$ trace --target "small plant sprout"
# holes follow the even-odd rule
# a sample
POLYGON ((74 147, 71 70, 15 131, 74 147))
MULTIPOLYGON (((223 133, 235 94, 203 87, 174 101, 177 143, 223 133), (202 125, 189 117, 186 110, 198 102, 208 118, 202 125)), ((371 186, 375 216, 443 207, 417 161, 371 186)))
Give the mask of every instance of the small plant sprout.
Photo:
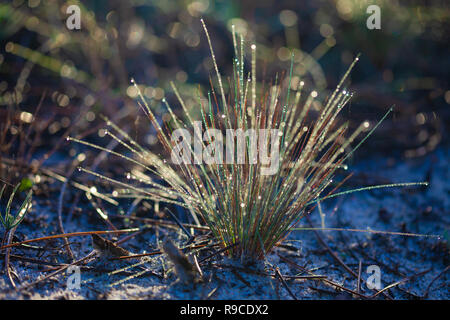
MULTIPOLYGON (((5 230, 1 245, 2 247, 4 244, 8 245, 12 240, 14 233, 16 227, 21 223, 29 209, 31 208, 32 192, 31 185, 27 182, 31 182, 27 179, 25 179, 14 187, 6 206, 4 215, 0 208, 0 220, 5 230), (15 216, 11 214, 11 207, 13 199, 15 195, 18 190, 25 190, 30 189, 27 194, 25 199, 17 212, 15 216)), ((5 256, 5 266, 6 274, 13 287, 15 287, 14 281, 11 275, 11 271, 9 265, 11 248, 7 248, 5 256)), ((0 201, 6 187, 6 183, 0 191, 0 201)))
MULTIPOLYGON (((171 87, 184 113, 184 120, 176 115, 166 98, 162 102, 171 117, 161 125, 136 83, 132 81, 140 97, 139 105, 153 125, 161 143, 168 154, 165 159, 145 148, 115 124, 105 118, 108 127, 107 134, 127 149, 128 153, 121 153, 74 138, 69 139, 107 152, 130 162, 134 166, 125 182, 108 177, 87 169, 82 170, 120 186, 119 197, 142 198, 168 203, 185 208, 192 216, 196 222, 206 224, 223 248, 227 248, 230 255, 243 260, 263 259, 275 246, 284 240, 310 208, 320 201, 339 195, 335 191, 342 185, 333 181, 336 171, 346 168, 345 162, 389 114, 391 107, 377 125, 370 126, 369 122, 364 122, 352 132, 348 132, 348 124, 341 121, 338 116, 353 96, 343 85, 358 60, 356 57, 335 89, 323 105, 320 101, 321 95, 316 91, 306 94, 302 93, 304 82, 295 87, 293 81, 293 55, 287 77, 276 77, 274 82, 269 84, 257 82, 256 56, 259 46, 250 44, 250 67, 244 66, 245 46, 241 36, 240 46, 234 41, 233 73, 227 82, 222 80, 206 25, 201 20, 211 53, 215 76, 211 90, 206 94, 198 93, 195 105, 184 100, 173 82, 171 87), (177 129, 189 130, 189 136, 194 137, 194 145, 185 142, 181 151, 179 139, 173 139, 177 129), (241 140, 236 136, 221 140, 221 134, 228 131, 248 133, 241 140), (272 151, 277 150, 277 157, 257 157, 254 148, 256 144, 259 153, 272 155, 272 151), (185 161, 177 162, 168 160, 174 151, 185 161), (236 141, 237 147, 229 154, 228 146, 236 141), (364 135, 355 147, 350 146, 360 135, 364 135), (265 174, 267 167, 275 167, 275 171, 265 174), (265 130, 277 132, 276 136, 265 134, 265 130), (193 118, 194 110, 198 110, 198 122, 193 118), (214 161, 206 161, 204 156, 209 153, 211 157, 214 161), (245 161, 228 161, 228 157, 240 159, 245 161), (227 154, 222 151, 226 139, 227 154)), ((408 183, 367 187, 372 188, 416 185, 421 183, 408 183)), ((189 141, 186 134, 181 136, 184 142, 189 141)))
MULTIPOLYGON (((16 227, 21 223, 29 209, 31 208, 32 190, 30 189, 27 194, 25 199, 19 209, 16 215, 11 215, 11 207, 13 199, 17 191, 21 186, 22 184, 20 183, 15 186, 11 195, 7 203, 6 208, 4 213, 0 211, 0 220, 5 230, 5 235, 10 230, 16 227)), ((6 187, 4 184, 0 192, 0 201, 6 187)))

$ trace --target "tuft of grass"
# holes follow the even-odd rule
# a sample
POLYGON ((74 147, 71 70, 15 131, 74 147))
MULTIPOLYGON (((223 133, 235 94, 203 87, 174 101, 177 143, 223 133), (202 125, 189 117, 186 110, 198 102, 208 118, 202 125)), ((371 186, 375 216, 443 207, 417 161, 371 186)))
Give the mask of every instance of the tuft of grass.
MULTIPOLYGON (((4 235, 1 241, 1 246, 8 245, 11 243, 14 233, 18 225, 21 223, 29 209, 31 208, 31 204, 32 190, 29 190, 25 199, 19 209, 16 215, 11 215, 11 207, 14 197, 19 188, 27 189, 26 185, 22 183, 18 183, 14 188, 8 200, 4 214, 0 211, 0 221, 4 228, 4 235)), ((12 286, 15 288, 15 284, 11 274, 11 271, 9 265, 11 248, 7 248, 5 256, 5 272, 12 286)), ((6 183, 0 190, 0 201, 6 187, 6 183)))
MULTIPOLYGON (((107 135, 119 142, 129 153, 121 153, 74 138, 68 139, 105 151, 128 161, 135 167, 126 177, 139 183, 123 182, 83 168, 81 170, 111 182, 121 187, 116 197, 145 198, 185 207, 198 223, 204 222, 224 248, 229 247, 230 255, 245 260, 261 259, 285 238, 312 206, 322 200, 337 195, 334 191, 341 185, 332 183, 337 169, 346 168, 345 161, 367 138, 392 109, 370 130, 369 122, 363 122, 354 131, 349 132, 348 123, 340 123, 338 116, 353 96, 342 86, 358 60, 356 57, 331 95, 324 104, 320 104, 318 92, 312 91, 304 98, 303 82, 296 88, 292 89, 293 57, 287 77, 277 78, 268 88, 258 83, 256 60, 257 46, 251 44, 251 66, 245 66, 244 40, 233 33, 235 57, 233 61, 233 74, 225 85, 216 62, 212 44, 206 26, 201 20, 210 49, 217 82, 203 98, 200 92, 197 98, 202 125, 208 129, 216 129, 223 133, 229 129, 254 129, 260 139, 259 129, 277 129, 282 133, 276 142, 267 137, 262 144, 268 149, 279 148, 279 169, 272 175, 260 174, 267 164, 251 161, 250 147, 245 149, 245 163, 239 164, 193 162, 176 165, 147 149, 106 118, 109 128, 107 135), (364 137, 354 148, 350 145, 364 132, 364 137)), ((161 125, 136 83, 132 80, 140 98, 139 105, 153 125, 166 152, 171 154, 177 142, 172 140, 170 136, 173 131, 180 128, 194 128, 194 118, 173 82, 171 87, 183 111, 185 120, 180 119, 175 113, 167 100, 162 100, 171 118, 161 125)), ((204 140, 199 137, 204 148, 214 142, 210 136, 204 140)), ((191 155, 196 161, 196 155, 191 147, 191 155)), ((249 146, 250 142, 247 138, 244 143, 249 146)))
MULTIPOLYGON (((6 206, 4 214, 0 211, 0 221, 4 228, 6 234, 10 230, 16 227, 21 223, 31 206, 32 192, 31 188, 27 188, 23 183, 19 183, 14 187, 13 191, 10 196, 6 206), (14 197, 16 193, 20 188, 30 189, 27 194, 25 199, 22 203, 16 215, 11 215, 11 207, 14 197)), ((6 187, 4 184, 0 191, 0 201, 6 187)))

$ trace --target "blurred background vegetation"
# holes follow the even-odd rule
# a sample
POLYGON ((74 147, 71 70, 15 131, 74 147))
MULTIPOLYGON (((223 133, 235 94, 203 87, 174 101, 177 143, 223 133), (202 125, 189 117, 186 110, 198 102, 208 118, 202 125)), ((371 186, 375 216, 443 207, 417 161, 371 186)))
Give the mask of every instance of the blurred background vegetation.
MULTIPOLYGON (((83 162, 89 155, 79 150, 80 146, 64 142, 68 134, 97 140, 104 135, 104 124, 99 115, 104 114, 120 124, 126 131, 150 145, 155 145, 156 138, 135 101, 137 94, 129 79, 134 78, 163 120, 166 112, 161 102, 164 96, 176 106, 169 81, 175 81, 190 108, 195 108, 199 90, 205 95, 214 71, 207 42, 200 23, 202 17, 208 26, 222 75, 231 76, 233 51, 231 31, 233 24, 237 33, 244 35, 246 52, 256 42, 258 64, 257 77, 262 81, 270 81, 289 67, 291 51, 295 53, 293 87, 305 80, 305 89, 318 91, 320 98, 325 99, 334 88, 356 54, 361 53, 361 59, 352 73, 348 89, 355 93, 351 104, 342 115, 356 125, 365 120, 377 121, 391 105, 396 104, 395 112, 376 132, 370 143, 364 145, 360 156, 376 154, 412 158, 426 156, 442 143, 448 146, 447 129, 450 117, 449 50, 450 11, 449 1, 341 0, 260 0, 256 1, 202 0, 105 0, 93 1, 13 0, 0 3, 0 161, 13 161, 19 167, 28 167, 36 171, 43 165, 55 165, 67 162, 69 157, 83 162), (367 7, 375 3, 381 7, 381 30, 370 30, 366 27, 367 7), (67 6, 75 4, 81 8, 81 30, 67 30, 67 6)), ((0 177, 7 177, 11 170, 2 166, 0 177)))

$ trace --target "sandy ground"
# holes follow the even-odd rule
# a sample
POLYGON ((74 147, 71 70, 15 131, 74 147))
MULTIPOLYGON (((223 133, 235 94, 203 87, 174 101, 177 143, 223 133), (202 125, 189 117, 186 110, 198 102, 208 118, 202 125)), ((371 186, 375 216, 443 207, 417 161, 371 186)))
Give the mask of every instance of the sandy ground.
MULTIPOLYGON (((441 237, 415 237, 343 231, 294 231, 282 247, 278 247, 263 262, 248 266, 219 255, 201 264, 205 281, 195 285, 185 285, 179 281, 165 255, 159 254, 149 257, 144 262, 138 259, 118 262, 101 259, 92 260, 80 268, 80 288, 69 288, 74 275, 65 271, 49 279, 35 282, 55 270, 52 266, 22 261, 21 255, 51 264, 62 264, 70 262, 61 239, 35 243, 33 248, 13 248, 11 265, 15 274, 16 290, 12 288, 4 272, 0 272, 0 299, 294 299, 345 299, 369 297, 375 295, 375 299, 449 299, 449 244, 450 172, 448 166, 449 151, 444 147, 421 159, 400 161, 390 158, 374 158, 351 164, 351 169, 355 174, 352 182, 342 189, 348 189, 367 185, 396 182, 430 180, 429 188, 412 188, 386 189, 369 192, 355 193, 324 202, 322 206, 325 217, 325 226, 329 228, 366 229, 437 235, 441 237), (368 288, 365 282, 372 275, 367 269, 371 264, 379 268, 382 288, 394 283, 396 285, 380 294, 368 288), (273 276, 275 267, 279 269, 291 294, 279 278, 273 276), (289 278, 287 277, 326 276, 328 282, 317 278, 289 278), (357 290, 357 274, 361 273, 361 289, 357 290), (124 267, 128 268, 122 272, 110 273, 124 267), (141 265, 129 267, 137 263, 141 265)), ((58 198, 62 183, 52 182, 46 191, 51 197, 35 195, 33 209, 16 231, 17 239, 22 240, 60 233, 57 218, 58 198)), ((71 212, 77 191, 69 189, 63 206, 63 223, 66 232, 106 230, 107 226, 82 194, 76 209, 71 212)), ((155 252, 165 232, 182 247, 187 239, 181 231, 155 227, 120 245, 133 253, 155 252)), ((84 257, 93 250, 90 236, 69 238, 76 260, 84 257)), ((154 217, 153 210, 138 206, 138 216, 154 217)), ((309 218, 313 226, 320 226, 319 212, 315 210, 309 218)), ((214 249, 198 251, 199 260, 211 254, 214 249)), ((113 224, 121 228, 123 219, 112 219, 113 224)), ((120 210, 116 207, 108 210, 109 214, 119 214, 120 210)), ((301 225, 310 227, 306 218, 301 225)), ((122 210, 128 211, 129 203, 122 210)), ((0 261, 4 265, 4 259, 2 254, 0 261)))

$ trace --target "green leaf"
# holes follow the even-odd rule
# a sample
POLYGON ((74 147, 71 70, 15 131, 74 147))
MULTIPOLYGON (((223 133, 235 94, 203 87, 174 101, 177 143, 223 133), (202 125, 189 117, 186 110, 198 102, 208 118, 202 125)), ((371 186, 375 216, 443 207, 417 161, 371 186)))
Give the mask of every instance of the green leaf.
POLYGON ((19 188, 20 193, 21 192, 26 191, 32 188, 33 184, 33 182, 28 178, 23 178, 21 181, 19 188))

